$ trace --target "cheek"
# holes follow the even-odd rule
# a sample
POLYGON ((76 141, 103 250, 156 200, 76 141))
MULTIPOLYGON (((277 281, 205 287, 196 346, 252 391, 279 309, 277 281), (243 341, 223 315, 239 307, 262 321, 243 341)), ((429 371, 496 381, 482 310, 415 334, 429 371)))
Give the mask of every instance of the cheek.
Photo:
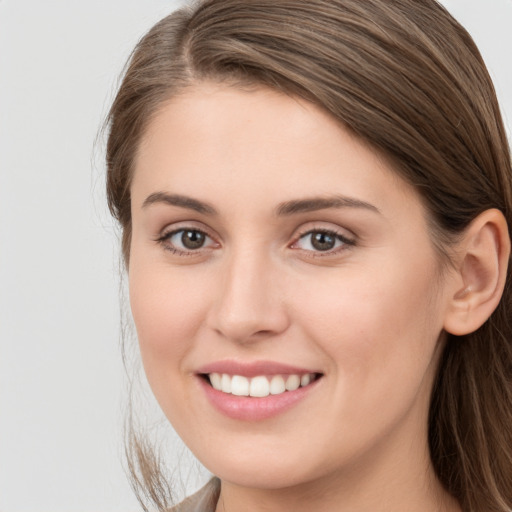
POLYGON ((364 274, 354 267, 331 282, 329 286, 311 286, 302 310, 303 326, 310 338, 315 339, 329 357, 340 384, 340 397, 352 396, 354 392, 363 397, 367 394, 369 400, 387 394, 399 396, 401 386, 411 389, 419 385, 433 358, 437 340, 442 329, 442 315, 433 285, 434 269, 430 260, 423 264, 407 265, 406 261, 398 265, 396 260, 388 266, 382 264, 374 266, 378 271, 373 272, 366 267, 364 274))
POLYGON ((137 332, 142 357, 148 378, 151 382, 153 374, 171 372, 179 367, 190 347, 196 331, 201 327, 205 308, 205 292, 192 285, 195 281, 171 272, 167 269, 154 265, 143 266, 132 260, 129 273, 130 305, 137 332))

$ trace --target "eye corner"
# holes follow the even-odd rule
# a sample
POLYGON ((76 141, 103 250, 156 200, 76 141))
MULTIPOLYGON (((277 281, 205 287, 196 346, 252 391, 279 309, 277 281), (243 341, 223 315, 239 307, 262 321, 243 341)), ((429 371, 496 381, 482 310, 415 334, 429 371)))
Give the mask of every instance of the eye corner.
POLYGON ((208 251, 216 249, 220 247, 220 243, 205 229, 189 225, 180 225, 178 226, 170 226, 163 230, 154 240, 155 242, 166 250, 177 256, 196 256, 203 255, 208 251))
POLYGON ((321 227, 315 226, 310 226, 301 230, 294 238, 292 242, 289 246, 290 249, 301 251, 306 254, 312 257, 317 257, 338 256, 342 253, 350 249, 356 245, 356 239, 354 235, 349 235, 342 231, 334 228, 321 227))

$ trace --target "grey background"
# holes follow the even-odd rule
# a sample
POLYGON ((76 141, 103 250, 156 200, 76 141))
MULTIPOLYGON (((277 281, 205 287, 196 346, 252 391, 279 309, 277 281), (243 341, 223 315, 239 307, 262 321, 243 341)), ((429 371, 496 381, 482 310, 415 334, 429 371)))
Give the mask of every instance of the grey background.
MULTIPOLYGON (((114 91, 121 68, 135 42, 153 23, 176 7, 179 1, 149 0, 29 1, 0 0, 0 512, 125 512, 139 510, 124 476, 120 460, 123 408, 126 392, 119 346, 118 240, 105 206, 100 144, 94 154, 93 143, 114 91)), ((446 4, 476 39, 492 73, 509 130, 512 126, 512 66, 509 61, 512 47, 512 0, 444 0, 446 4)), ((190 489, 198 485, 195 466, 182 454, 191 478, 190 489)))

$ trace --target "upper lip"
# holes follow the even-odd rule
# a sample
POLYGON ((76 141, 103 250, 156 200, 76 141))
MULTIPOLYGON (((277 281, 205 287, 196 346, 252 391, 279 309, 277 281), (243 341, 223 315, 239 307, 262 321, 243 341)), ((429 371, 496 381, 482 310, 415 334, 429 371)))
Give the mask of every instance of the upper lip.
POLYGON ((254 377, 264 375, 279 375, 297 374, 299 375, 313 373, 322 373, 315 370, 298 367, 273 361, 261 361, 245 362, 233 360, 222 360, 216 362, 210 363, 200 367, 197 371, 198 374, 205 374, 216 373, 232 375, 238 375, 248 377, 254 377))

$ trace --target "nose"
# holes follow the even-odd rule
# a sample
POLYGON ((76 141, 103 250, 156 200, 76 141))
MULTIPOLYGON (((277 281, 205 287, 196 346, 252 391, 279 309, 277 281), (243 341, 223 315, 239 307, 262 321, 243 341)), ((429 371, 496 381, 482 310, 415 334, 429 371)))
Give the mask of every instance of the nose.
POLYGON ((271 338, 285 331, 289 325, 289 319, 286 306, 285 295, 282 281, 279 277, 279 269, 272 265, 270 258, 245 253, 232 256, 228 261, 224 262, 224 269, 218 275, 219 292, 209 313, 209 324, 218 334, 227 339, 240 343, 248 343, 263 339, 271 338))

